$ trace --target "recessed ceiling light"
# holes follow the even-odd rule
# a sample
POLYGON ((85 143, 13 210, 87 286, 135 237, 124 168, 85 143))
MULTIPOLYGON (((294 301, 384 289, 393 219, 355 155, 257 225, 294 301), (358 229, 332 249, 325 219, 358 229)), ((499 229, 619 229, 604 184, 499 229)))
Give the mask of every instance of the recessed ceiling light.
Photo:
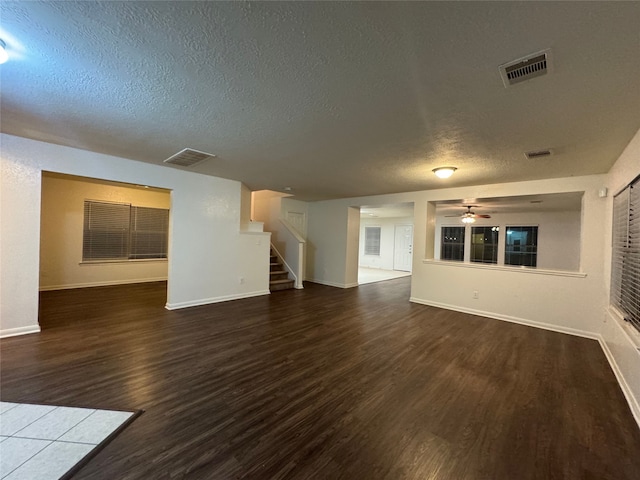
POLYGON ((8 54, 6 50, 6 45, 4 41, 0 39, 0 64, 1 64, 5 63, 8 59, 8 54))
POLYGON ((292 187, 288 186, 286 186, 282 189, 285 191, 292 191, 292 187))
POLYGON ((433 173, 440 178, 448 178, 452 176, 453 174, 457 169, 456 167, 447 166, 445 167, 440 167, 433 169, 433 173))

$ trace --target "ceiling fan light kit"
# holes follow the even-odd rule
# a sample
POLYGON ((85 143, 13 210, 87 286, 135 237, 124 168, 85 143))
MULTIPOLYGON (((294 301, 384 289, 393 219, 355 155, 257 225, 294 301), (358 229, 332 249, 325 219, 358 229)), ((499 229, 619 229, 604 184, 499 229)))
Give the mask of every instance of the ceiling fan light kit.
POLYGON ((487 219, 492 217, 487 214, 477 214, 470 209, 473 208, 477 208, 477 205, 463 205, 464 208, 467 208, 467 211, 460 215, 448 215, 445 217, 461 217, 461 221, 466 224, 470 224, 475 222, 477 218, 485 218, 487 219))
POLYGON ((457 169, 456 167, 447 166, 445 167, 439 167, 432 170, 434 174, 440 178, 444 178, 443 179, 451 177, 453 174, 457 169))

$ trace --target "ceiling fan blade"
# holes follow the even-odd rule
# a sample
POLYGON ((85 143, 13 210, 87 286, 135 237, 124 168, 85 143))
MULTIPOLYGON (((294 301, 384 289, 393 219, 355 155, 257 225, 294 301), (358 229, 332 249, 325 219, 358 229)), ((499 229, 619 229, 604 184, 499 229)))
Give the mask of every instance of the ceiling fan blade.
POLYGON ((491 216, 490 215, 482 214, 475 214, 474 217, 479 218, 491 218, 491 216))

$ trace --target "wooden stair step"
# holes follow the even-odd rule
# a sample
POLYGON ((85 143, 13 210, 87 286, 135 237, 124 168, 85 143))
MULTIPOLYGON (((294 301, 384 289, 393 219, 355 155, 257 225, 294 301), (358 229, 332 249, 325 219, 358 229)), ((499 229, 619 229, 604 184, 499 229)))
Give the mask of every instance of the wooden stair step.
POLYGON ((284 280, 288 280, 288 271, 273 271, 271 272, 270 273, 270 281, 281 280, 286 279, 284 280))
POLYGON ((269 283, 270 291, 273 291, 289 289, 293 289, 294 281, 295 280, 289 279, 283 279, 279 280, 271 280, 269 283))

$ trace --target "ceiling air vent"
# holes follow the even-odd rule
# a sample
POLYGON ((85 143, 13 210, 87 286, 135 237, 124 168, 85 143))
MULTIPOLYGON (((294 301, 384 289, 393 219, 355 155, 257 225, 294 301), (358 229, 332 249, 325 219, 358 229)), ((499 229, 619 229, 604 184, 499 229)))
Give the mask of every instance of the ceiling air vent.
POLYGON ((525 156, 529 159, 535 159, 543 157, 547 157, 551 155, 552 154, 551 150, 547 149, 543 150, 525 152, 525 156))
POLYGON ((216 155, 192 149, 186 148, 182 150, 163 161, 165 163, 186 167, 190 167, 194 165, 210 158, 215 158, 216 155))
POLYGON ((529 55, 503 65, 499 66, 499 71, 505 87, 526 81, 546 74, 552 72, 551 54, 551 50, 548 49, 543 51, 529 55))

